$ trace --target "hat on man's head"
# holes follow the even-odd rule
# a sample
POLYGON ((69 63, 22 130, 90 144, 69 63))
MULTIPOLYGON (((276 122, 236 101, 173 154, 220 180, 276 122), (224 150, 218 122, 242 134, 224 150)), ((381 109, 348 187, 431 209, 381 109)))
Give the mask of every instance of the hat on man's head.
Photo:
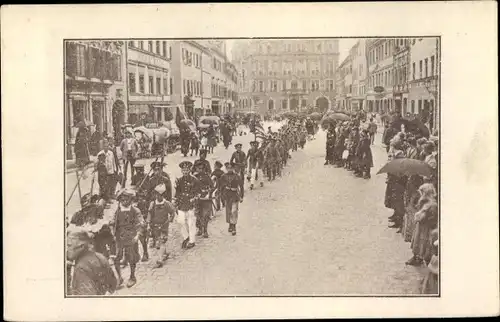
POLYGON ((202 149, 202 151, 201 149, 199 153, 201 157, 201 155, 204 155, 206 156, 207 154, 207 150, 206 149, 202 149))
POLYGON ((151 168, 154 169, 163 168, 166 164, 167 163, 157 161, 153 161, 151 164, 151 168))
POLYGON ((192 168, 193 164, 189 161, 182 161, 179 165, 180 168, 182 169, 186 169, 188 170, 192 168))
POLYGON ((257 145, 260 143, 257 141, 251 141, 250 144, 253 145, 257 145))
POLYGON ((118 200, 123 197, 134 197, 136 192, 128 188, 122 188, 117 194, 117 198, 118 200))
POLYGON ((217 161, 215 161, 214 166, 217 167, 222 167, 223 165, 221 162, 217 161))
POLYGON ((166 187, 165 184, 162 184, 158 185, 153 189, 160 194, 162 194, 166 191, 166 187))
POLYGON ((77 241, 77 244, 86 244, 91 242, 91 238, 89 234, 84 228, 75 226, 72 226, 72 227, 68 229, 67 239, 70 240, 77 241))
POLYGON ((238 143, 234 145, 236 147, 234 148, 242 147, 242 144, 240 143, 238 143))

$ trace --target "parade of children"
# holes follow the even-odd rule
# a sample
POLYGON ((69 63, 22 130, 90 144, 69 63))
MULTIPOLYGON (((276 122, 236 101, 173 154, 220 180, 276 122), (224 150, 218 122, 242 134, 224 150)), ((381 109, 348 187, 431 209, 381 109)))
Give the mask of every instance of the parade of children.
MULTIPOLYGON (((93 178, 91 192, 81 196, 81 208, 67 219, 67 247, 78 245, 87 258, 93 254, 98 259, 86 264, 91 272, 85 279, 84 272, 74 272, 80 257, 68 256, 68 272, 73 272, 68 279, 69 294, 109 295, 122 287, 132 288, 138 281, 137 269, 157 270, 169 265, 172 260, 213 238, 212 224, 224 217, 227 230, 225 238, 237 238, 238 232, 247 228, 239 226, 240 204, 247 198, 252 198, 253 190, 266 189, 287 172, 293 171, 289 161, 294 154, 307 148, 308 141, 315 140, 320 124, 326 136, 325 171, 349 171, 354 179, 369 183, 374 165, 374 138, 379 134, 375 118, 360 114, 350 115, 337 112, 315 117, 303 117, 291 116, 264 129, 263 124, 258 118, 250 118, 247 125, 234 126, 235 121, 223 120, 215 126, 209 125, 190 132, 183 140, 180 151, 174 151, 176 162, 168 163, 173 157, 166 153, 147 159, 135 159, 139 148, 128 133, 120 145, 123 153, 120 159, 110 142, 103 140, 91 175, 97 177, 98 191, 93 189, 93 178), (93 282, 91 289, 84 286, 99 270, 105 272, 105 276, 93 282), (129 185, 126 177, 120 177, 130 163, 132 176, 129 185), (215 156, 217 149, 228 150, 223 158, 215 156), (246 143, 240 142, 243 137, 246 143)), ((438 283, 438 188, 437 183, 438 139, 395 113, 385 127, 380 148, 387 143, 387 164, 376 174, 387 173, 384 205, 394 212, 388 219, 390 228, 396 229, 408 243, 413 255, 405 264, 419 267, 424 265, 428 267, 422 292, 435 293, 438 283), (425 173, 416 172, 407 173, 390 170, 391 162, 408 159, 417 160, 428 167, 425 173)))

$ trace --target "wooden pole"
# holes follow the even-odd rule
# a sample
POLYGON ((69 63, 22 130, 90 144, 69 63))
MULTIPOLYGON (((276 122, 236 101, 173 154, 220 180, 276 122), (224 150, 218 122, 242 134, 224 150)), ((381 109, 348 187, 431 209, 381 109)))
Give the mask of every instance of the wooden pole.
POLYGON ((80 204, 83 206, 82 203, 82 195, 80 183, 80 180, 83 175, 83 173, 84 169, 82 172, 82 176, 79 177, 78 172, 78 170, 75 171, 75 172, 77 179, 77 188, 78 188, 80 204))

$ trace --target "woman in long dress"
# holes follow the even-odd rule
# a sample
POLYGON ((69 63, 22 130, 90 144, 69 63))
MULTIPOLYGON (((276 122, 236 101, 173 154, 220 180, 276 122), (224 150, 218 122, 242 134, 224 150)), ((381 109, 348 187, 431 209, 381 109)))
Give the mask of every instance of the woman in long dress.
POLYGON ((431 231, 436 229, 438 220, 438 210, 436 198, 436 191, 433 185, 429 183, 425 183, 419 188, 420 198, 417 206, 419 210, 415 214, 414 220, 416 224, 411 244, 411 246, 414 256, 406 262, 407 265, 420 266, 424 261, 429 263, 432 256, 432 246, 431 231))
POLYGON ((76 135, 75 140, 74 150, 76 159, 76 163, 78 167, 82 167, 90 162, 89 149, 89 144, 90 134, 87 128, 84 123, 85 122, 81 122, 77 125, 78 127, 78 131, 76 135))

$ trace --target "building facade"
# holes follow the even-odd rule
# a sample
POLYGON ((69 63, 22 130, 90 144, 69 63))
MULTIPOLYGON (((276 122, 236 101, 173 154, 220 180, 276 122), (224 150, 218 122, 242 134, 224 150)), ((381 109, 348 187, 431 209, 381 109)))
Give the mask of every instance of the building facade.
POLYGON ((83 122, 90 127, 91 133, 98 131, 102 134, 105 132, 109 134, 120 131, 121 125, 127 121, 127 106, 125 77, 126 73, 125 62, 125 46, 123 41, 65 41, 65 61, 64 65, 65 75, 65 117, 67 144, 67 159, 73 159, 73 147, 78 123, 83 122))
POLYGON ((172 70, 174 85, 172 99, 175 105, 184 105, 187 97, 193 100, 193 106, 184 106, 186 114, 189 118, 193 119, 202 115, 206 115, 211 105, 211 101, 205 101, 205 95, 202 94, 205 82, 210 82, 211 74, 211 67, 203 64, 211 54, 209 50, 196 41, 192 40, 187 41, 174 41, 172 47, 172 70), (202 59, 205 55, 205 61, 202 59))
POLYGON ((354 45, 350 51, 350 54, 352 62, 352 75, 351 73, 352 80, 351 107, 350 105, 352 111, 358 111, 364 109, 366 88, 365 83, 367 79, 368 69, 368 64, 366 48, 366 39, 361 39, 354 45))
POLYGON ((408 104, 409 88, 408 84, 410 72, 410 38, 399 38, 395 39, 394 56, 394 81, 393 92, 395 109, 400 110, 404 116, 405 115, 410 112, 408 104))
POLYGON ((235 45, 233 52, 233 59, 241 74, 239 85, 239 92, 240 96, 239 105, 239 110, 252 110, 271 114, 283 111, 297 111, 310 107, 317 107, 323 110, 327 110, 333 105, 335 98, 335 75, 338 65, 339 50, 337 39, 305 39, 295 40, 286 40, 254 40, 235 45))
POLYGON ((379 39, 371 39, 367 40, 369 73, 367 92, 367 109, 371 112, 384 113, 393 109, 393 70, 394 60, 393 56, 394 46, 394 39, 381 38, 379 39))
POLYGON ((172 102, 173 84, 171 69, 172 49, 170 41, 162 40, 132 40, 127 42, 128 112, 129 123, 133 125, 156 122, 168 121, 172 120, 176 111, 174 103, 172 102))
POLYGON ((409 81, 409 96, 410 112, 413 114, 419 114, 429 126, 431 130, 436 129, 439 122, 439 108, 437 103, 439 102, 439 96, 440 49, 439 38, 435 37, 412 39, 410 47, 411 77, 409 81))
POLYGON ((351 94, 350 90, 352 90, 352 62, 351 57, 349 54, 341 63, 338 69, 338 78, 337 82, 338 86, 336 93, 336 97, 337 109, 342 110, 350 110, 350 102, 351 94))

